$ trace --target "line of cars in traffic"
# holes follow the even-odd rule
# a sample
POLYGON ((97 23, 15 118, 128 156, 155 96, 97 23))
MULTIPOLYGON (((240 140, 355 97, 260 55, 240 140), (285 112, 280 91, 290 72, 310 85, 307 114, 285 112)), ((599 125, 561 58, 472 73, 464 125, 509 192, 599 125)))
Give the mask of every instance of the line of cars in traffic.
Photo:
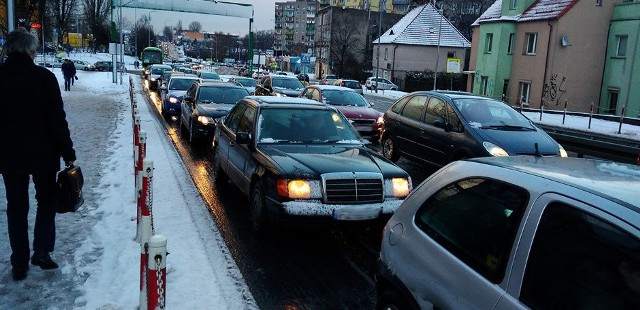
POLYGON ((203 141, 211 147, 215 182, 220 186, 235 185, 248 199, 251 228, 257 231, 288 225, 322 226, 338 222, 379 220, 385 223, 376 278, 377 309, 460 309, 475 308, 524 309, 579 308, 640 309, 640 173, 640 167, 598 160, 569 158, 562 147, 521 113, 502 102, 461 92, 439 91, 414 92, 399 99, 383 114, 374 110, 369 102, 349 88, 329 85, 312 85, 305 87, 295 78, 274 75, 266 76, 256 85, 254 97, 245 87, 227 82, 206 82, 191 74, 171 73, 164 97, 177 106, 181 131, 190 142, 203 141), (441 168, 414 189, 410 175, 394 163, 402 156, 412 161, 441 168), (381 154, 374 150, 363 137, 381 142, 381 154), (188 85, 180 95, 171 84, 182 80, 188 85))

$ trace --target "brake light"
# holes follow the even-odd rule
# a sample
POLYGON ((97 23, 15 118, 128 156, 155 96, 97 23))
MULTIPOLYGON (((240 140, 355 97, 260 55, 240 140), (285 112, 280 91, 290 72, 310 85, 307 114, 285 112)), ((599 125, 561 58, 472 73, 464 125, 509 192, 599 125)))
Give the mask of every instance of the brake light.
POLYGON ((341 82, 341 86, 344 87, 345 85, 345 83, 343 82, 341 82))

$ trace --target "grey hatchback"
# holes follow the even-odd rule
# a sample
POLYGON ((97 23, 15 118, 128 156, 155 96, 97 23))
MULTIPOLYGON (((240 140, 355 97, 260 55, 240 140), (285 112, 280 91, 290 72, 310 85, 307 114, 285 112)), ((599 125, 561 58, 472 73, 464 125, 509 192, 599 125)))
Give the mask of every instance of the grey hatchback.
POLYGON ((523 115, 503 102, 463 92, 437 91, 422 91, 409 94, 399 99, 384 113, 381 137, 382 152, 385 157, 396 162, 401 155, 408 159, 441 167, 452 161, 466 158, 492 156, 537 155, 566 157, 567 153, 557 142, 523 115))
POLYGON ((376 279, 377 309, 640 309, 640 173, 640 167, 612 162, 574 158, 517 156, 494 158, 488 157, 453 162, 433 174, 408 196, 385 226, 381 245, 380 266, 376 279))

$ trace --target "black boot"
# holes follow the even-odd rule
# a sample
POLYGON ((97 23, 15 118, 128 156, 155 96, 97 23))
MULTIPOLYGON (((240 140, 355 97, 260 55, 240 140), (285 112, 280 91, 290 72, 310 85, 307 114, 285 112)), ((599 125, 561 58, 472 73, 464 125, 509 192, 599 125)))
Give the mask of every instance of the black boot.
POLYGON ((58 264, 53 261, 50 256, 48 252, 34 252, 34 254, 31 259, 31 264, 35 265, 40 266, 41 269, 56 269, 58 268, 58 264))
POLYGON ((25 267, 16 267, 12 268, 12 277, 14 281, 18 281, 22 280, 26 278, 28 269, 29 269, 28 265, 25 267))

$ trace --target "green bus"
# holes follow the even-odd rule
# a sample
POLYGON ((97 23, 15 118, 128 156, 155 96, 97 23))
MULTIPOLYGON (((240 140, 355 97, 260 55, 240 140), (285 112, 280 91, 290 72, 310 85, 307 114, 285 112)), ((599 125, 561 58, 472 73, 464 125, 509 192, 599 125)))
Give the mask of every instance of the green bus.
POLYGON ((153 64, 163 64, 163 52, 161 48, 155 47, 145 47, 140 56, 142 63, 143 75, 146 77, 147 72, 146 67, 153 64))

